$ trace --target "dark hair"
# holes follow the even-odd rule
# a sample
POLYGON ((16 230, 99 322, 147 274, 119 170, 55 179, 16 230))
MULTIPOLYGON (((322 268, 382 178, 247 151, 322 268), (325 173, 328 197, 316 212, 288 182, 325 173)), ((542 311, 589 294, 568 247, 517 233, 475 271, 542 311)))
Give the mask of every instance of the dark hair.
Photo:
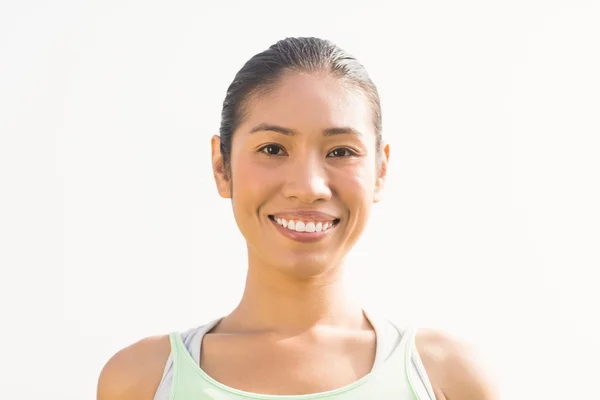
POLYGON ((279 41, 268 49, 252 57, 240 70, 229 87, 222 108, 220 132, 221 144, 220 148, 223 158, 225 168, 229 171, 233 132, 239 127, 247 112, 249 100, 268 93, 277 83, 280 77, 287 71, 296 71, 309 72, 326 71, 350 84, 363 90, 370 100, 373 108, 373 115, 376 137, 376 148, 378 152, 381 148, 381 141, 382 121, 379 95, 376 87, 369 77, 365 68, 352 56, 334 44, 329 41, 312 37, 302 37, 298 38, 287 38, 279 41))

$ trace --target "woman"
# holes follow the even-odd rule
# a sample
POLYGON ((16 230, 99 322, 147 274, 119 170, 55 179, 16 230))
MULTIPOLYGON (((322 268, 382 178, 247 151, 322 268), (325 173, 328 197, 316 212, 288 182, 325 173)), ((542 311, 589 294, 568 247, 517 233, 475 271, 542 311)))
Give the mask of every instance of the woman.
POLYGON ((248 269, 245 289, 238 306, 227 316, 182 333, 144 339, 116 353, 104 367, 98 382, 98 400, 274 399, 436 399, 485 400, 495 398, 492 389, 463 346, 439 333, 418 331, 397 326, 362 309, 342 287, 343 260, 364 229, 371 206, 381 198, 390 148, 382 143, 381 114, 377 89, 359 62, 329 41, 312 38, 287 38, 247 61, 230 86, 223 105, 220 135, 212 138, 213 173, 220 196, 231 200, 236 221, 247 242, 248 269))

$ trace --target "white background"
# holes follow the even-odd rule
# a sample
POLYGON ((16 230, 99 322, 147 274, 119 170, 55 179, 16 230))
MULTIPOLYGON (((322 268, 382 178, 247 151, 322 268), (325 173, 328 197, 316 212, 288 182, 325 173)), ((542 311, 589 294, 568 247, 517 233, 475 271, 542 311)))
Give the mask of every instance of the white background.
POLYGON ((370 3, 364 2, 235 2, 217 7, 216 2, 80 1, 29 2, 3 0, 0 7, 0 246, 2 323, 0 393, 3 398, 93 399, 99 369, 115 351, 143 337, 201 324, 230 310, 239 300, 245 275, 245 248, 227 201, 217 196, 211 173, 209 139, 218 132, 221 102, 235 73, 248 58, 285 36, 318 36, 330 39, 360 58, 379 88, 383 105, 385 138, 393 147, 386 199, 376 207, 370 226, 350 258, 350 282, 365 302, 400 321, 452 331, 477 346, 506 399, 569 399, 597 397, 600 322, 597 270, 600 266, 600 140, 600 7, 597 1, 446 1, 370 3))

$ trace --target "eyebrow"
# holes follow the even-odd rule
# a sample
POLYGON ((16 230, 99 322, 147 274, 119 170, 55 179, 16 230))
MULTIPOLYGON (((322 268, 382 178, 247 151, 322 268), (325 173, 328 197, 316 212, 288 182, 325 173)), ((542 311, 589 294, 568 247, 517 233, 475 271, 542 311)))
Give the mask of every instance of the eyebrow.
MULTIPOLYGON (((262 123, 252 128, 249 132, 250 134, 261 131, 270 131, 280 133, 289 136, 293 136, 298 134, 298 132, 292 129, 276 125, 266 123, 262 123)), ((350 127, 331 127, 333 128, 328 128, 323 131, 323 136, 332 136, 346 134, 357 135, 355 136, 363 137, 362 133, 355 129, 350 127)))

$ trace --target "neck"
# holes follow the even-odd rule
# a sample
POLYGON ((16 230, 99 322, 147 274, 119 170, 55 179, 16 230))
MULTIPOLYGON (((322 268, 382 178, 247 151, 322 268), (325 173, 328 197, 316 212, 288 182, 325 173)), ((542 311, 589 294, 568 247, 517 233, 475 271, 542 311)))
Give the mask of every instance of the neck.
POLYGON ((228 330, 284 332, 300 332, 321 326, 327 326, 351 329, 360 329, 365 327, 366 320, 361 307, 354 302, 348 292, 339 266, 320 276, 308 277, 299 277, 284 273, 274 268, 270 268, 250 263, 244 292, 239 304, 221 323, 222 327, 226 326, 228 330))

